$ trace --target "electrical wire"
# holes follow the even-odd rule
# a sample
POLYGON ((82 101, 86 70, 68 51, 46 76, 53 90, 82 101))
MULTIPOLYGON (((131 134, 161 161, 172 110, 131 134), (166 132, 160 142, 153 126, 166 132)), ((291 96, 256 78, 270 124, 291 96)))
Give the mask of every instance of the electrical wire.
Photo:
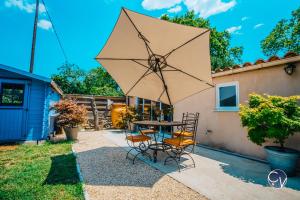
POLYGON ((42 0, 42 2, 44 5, 46 13, 52 25, 53 30, 55 34, 55 35, 60 47, 65 59, 66 64, 68 61, 68 59, 66 53, 64 49, 61 41, 58 35, 58 33, 56 29, 52 19, 49 13, 46 5, 44 0, 42 0))

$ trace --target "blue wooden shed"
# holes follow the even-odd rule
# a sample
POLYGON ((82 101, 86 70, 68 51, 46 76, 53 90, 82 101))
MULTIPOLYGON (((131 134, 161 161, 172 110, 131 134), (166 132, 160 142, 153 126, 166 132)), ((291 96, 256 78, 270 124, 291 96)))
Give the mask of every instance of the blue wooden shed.
POLYGON ((0 64, 0 142, 9 141, 41 140, 46 139, 49 134, 51 127, 50 119, 53 112, 50 111, 50 106, 59 100, 62 95, 62 92, 56 84, 50 79, 8 66, 0 64))

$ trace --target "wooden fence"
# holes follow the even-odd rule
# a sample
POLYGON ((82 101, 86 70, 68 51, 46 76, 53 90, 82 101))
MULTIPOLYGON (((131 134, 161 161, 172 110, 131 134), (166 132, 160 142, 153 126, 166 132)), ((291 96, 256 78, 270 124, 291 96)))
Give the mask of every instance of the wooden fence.
POLYGON ((110 110, 109 101, 111 101, 114 103, 126 103, 126 97, 110 97, 106 96, 88 95, 67 94, 63 98, 72 99, 76 101, 78 105, 83 105, 87 108, 88 112, 88 124, 86 128, 94 128, 95 130, 99 130, 102 125, 104 124, 100 124, 105 120, 111 120, 106 118, 110 118, 110 110))

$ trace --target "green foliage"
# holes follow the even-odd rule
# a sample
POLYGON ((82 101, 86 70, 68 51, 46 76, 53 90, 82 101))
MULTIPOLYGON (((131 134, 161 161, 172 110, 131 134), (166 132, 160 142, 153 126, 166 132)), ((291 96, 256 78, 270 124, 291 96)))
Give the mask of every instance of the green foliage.
POLYGON ((77 66, 77 65, 66 63, 58 69, 58 73, 52 76, 52 78, 61 88, 66 94, 87 94, 91 95, 112 96, 122 96, 123 94, 116 82, 112 78, 102 67, 95 68, 86 73, 77 66))
POLYGON ((289 51, 294 51, 292 52, 300 53, 300 6, 299 8, 292 12, 292 16, 290 20, 284 19, 280 21, 279 21, 275 27, 267 37, 262 41, 261 42, 261 47, 264 54, 268 56, 273 55, 275 55, 279 53, 285 53, 289 51))
POLYGON ((279 143, 281 147, 283 147, 285 140, 291 135, 300 130, 300 108, 298 104, 299 96, 282 97, 280 96, 272 96, 266 95, 264 96, 256 94, 249 94, 249 105, 240 105, 240 110, 239 114, 241 118, 242 125, 248 127, 248 136, 251 141, 261 146, 267 139, 273 139, 275 143, 279 143))
POLYGON ((112 77, 101 67, 97 67, 99 68, 92 69, 86 76, 83 82, 86 87, 86 89, 85 93, 88 94, 98 95, 107 96, 122 96, 123 94, 116 82, 112 79, 112 77))
POLYGON ((171 18, 166 14, 161 17, 161 19, 175 23, 196 27, 201 28, 205 28, 210 29, 211 33, 210 40, 210 47, 211 61, 212 69, 219 68, 227 67, 228 66, 232 66, 238 63, 241 63, 241 58, 243 51, 243 47, 230 47, 230 33, 227 31, 217 31, 216 27, 211 27, 209 20, 203 18, 197 17, 193 11, 188 11, 185 15, 181 16, 177 16, 173 18, 171 18))
POLYGON ((52 144, 47 142, 47 143, 40 145, 19 145, 16 149, 12 150, 0 151, 0 199, 11 200, 15 200, 19 199, 26 200, 37 199, 41 200, 62 199, 84 199, 82 185, 79 179, 76 167, 76 157, 72 154, 71 143, 67 142, 52 144))
POLYGON ((86 75, 84 71, 80 69, 77 65, 66 63, 64 64, 58 68, 58 74, 52 75, 52 80, 54 80, 60 87, 63 91, 64 93, 69 94, 81 94, 84 90, 85 92, 85 87, 82 83, 85 78, 86 75))

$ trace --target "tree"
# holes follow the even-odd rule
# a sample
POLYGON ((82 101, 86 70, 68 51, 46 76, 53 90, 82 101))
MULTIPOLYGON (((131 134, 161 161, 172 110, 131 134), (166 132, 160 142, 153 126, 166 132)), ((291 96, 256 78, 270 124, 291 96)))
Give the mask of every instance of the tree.
POLYGON ((122 96, 123 94, 121 90, 117 84, 107 72, 101 67, 96 68, 86 73, 76 65, 68 63, 65 64, 58 68, 58 73, 53 75, 52 78, 61 88, 66 94, 83 94, 107 96, 122 96))
POLYGON ((275 55, 279 53, 285 53, 289 51, 294 51, 292 52, 300 53, 300 6, 299 8, 292 12, 292 16, 289 20, 285 19, 283 19, 277 23, 275 27, 271 32, 265 39, 261 41, 261 46, 263 53, 267 56, 275 55))
POLYGON ((85 90, 85 86, 82 83, 86 75, 84 71, 82 70, 76 65, 68 63, 64 63, 61 67, 58 68, 58 74, 56 74, 52 75, 52 80, 54 80, 60 87, 64 92, 64 93, 71 94, 83 94, 85 90))
POLYGON ((282 149, 284 147, 284 143, 287 138, 300 130, 300 108, 298 103, 300 96, 293 96, 287 97, 263 95, 255 94, 254 93, 249 95, 249 105, 240 105, 240 110, 239 114, 241 118, 242 125, 248 127, 248 136, 250 140, 256 144, 261 145, 266 142, 267 139, 273 139, 275 143, 279 143, 282 149))
POLYGON ((97 67, 99 68, 93 69, 87 74, 87 75, 84 80, 84 83, 86 87, 86 93, 95 95, 112 96, 122 96, 123 94, 118 85, 112 78, 102 67, 97 67))
POLYGON ((232 66, 242 61, 241 57, 243 52, 243 47, 239 46, 240 47, 230 47, 230 42, 231 36, 229 32, 225 30, 226 31, 217 31, 216 27, 211 27, 209 20, 200 17, 196 17, 195 13, 192 11, 188 11, 185 15, 181 16, 177 16, 173 18, 171 18, 166 14, 161 17, 161 19, 175 23, 196 27, 201 28, 205 28, 210 29, 211 33, 210 40, 210 47, 211 61, 212 69, 223 68, 228 66, 232 66))

